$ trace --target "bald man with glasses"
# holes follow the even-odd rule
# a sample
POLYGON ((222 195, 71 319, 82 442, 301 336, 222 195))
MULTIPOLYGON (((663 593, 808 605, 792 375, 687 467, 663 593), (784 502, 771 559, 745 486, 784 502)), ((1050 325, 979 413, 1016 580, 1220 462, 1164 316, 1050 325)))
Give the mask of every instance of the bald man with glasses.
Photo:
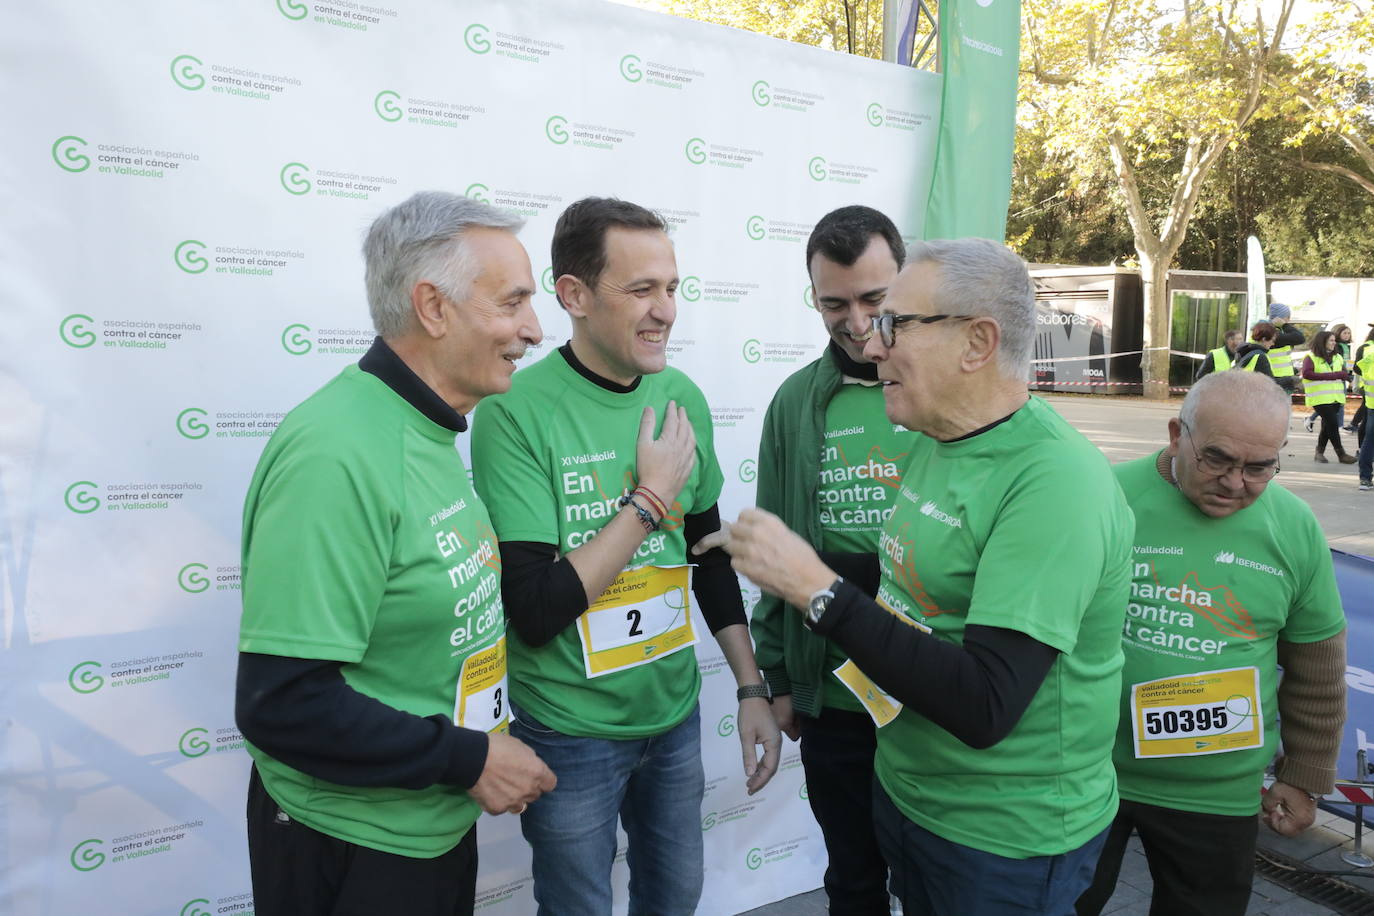
POLYGON ((1259 811, 1269 828, 1292 837, 1314 823, 1315 797, 1331 791, 1345 710, 1345 622, 1326 539, 1309 506, 1273 481, 1287 434, 1289 404, 1286 392, 1254 373, 1221 371, 1196 382, 1168 427, 1170 444, 1153 455, 1114 467, 1136 519, 1131 591, 1123 632, 1122 698, 1114 757, 1122 803, 1101 854, 1093 884, 1076 905, 1080 916, 1099 914, 1115 889, 1125 847, 1133 830, 1140 836, 1154 883, 1151 914, 1242 915, 1250 899, 1259 811), (1281 744, 1276 781, 1261 801, 1262 774, 1281 744))

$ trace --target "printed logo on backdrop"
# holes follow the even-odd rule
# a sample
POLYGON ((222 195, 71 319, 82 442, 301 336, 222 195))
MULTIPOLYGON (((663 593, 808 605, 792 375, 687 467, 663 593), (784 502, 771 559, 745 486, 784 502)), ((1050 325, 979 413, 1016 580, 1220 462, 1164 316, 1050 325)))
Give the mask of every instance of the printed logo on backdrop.
POLYGON ((820 348, 815 343, 768 342, 750 338, 741 347, 741 354, 744 361, 750 364, 768 363, 775 364, 793 364, 814 358, 814 352, 820 348))
POLYGON ((215 274, 231 274, 245 277, 266 278, 275 276, 296 261, 304 260, 305 256, 302 250, 248 245, 213 246, 211 257, 206 257, 206 250, 211 247, 201 240, 189 239, 178 243, 173 252, 173 260, 177 268, 188 274, 196 275, 205 274, 213 261, 215 274))
POLYGON ((736 428, 743 424, 751 415, 757 412, 757 408, 753 406, 730 407, 726 406, 711 407, 713 429, 736 428))
POLYGON ((814 296, 814 286, 808 285, 803 289, 802 298, 803 304, 807 309, 816 310, 816 306, 814 296))
POLYGON ((64 171, 71 173, 82 173, 90 170, 94 158, 96 174, 141 178, 162 179, 192 169, 201 158, 194 152, 162 149, 129 143, 92 143, 78 135, 65 135, 54 141, 51 150, 53 162, 64 171))
POLYGON ((176 420, 176 430, 182 437, 193 440, 207 439, 213 431, 213 438, 250 440, 270 437, 286 414, 281 411, 265 411, 239 410, 211 412, 199 407, 188 407, 178 414, 176 420))
POLYGON ((58 329, 59 337, 67 346, 77 349, 87 349, 100 340, 105 348, 120 348, 140 350, 160 350, 179 345, 182 341, 203 330, 201 325, 191 322, 158 322, 129 319, 115 319, 99 321, 89 315, 74 313, 62 319, 58 329), (92 328, 97 325, 101 328, 98 332, 92 328))
POLYGON ((494 50, 496 56, 525 63, 538 64, 564 51, 565 45, 531 36, 491 30, 485 24, 473 23, 464 30, 464 43, 470 52, 482 56, 494 50))
POLYGON ((556 293, 555 280, 551 266, 542 272, 540 281, 542 289, 548 294, 553 295, 556 293))
POLYGON ((568 145, 570 140, 572 146, 608 152, 623 148, 627 140, 633 140, 636 136, 636 132, 630 129, 578 121, 571 121, 562 115, 556 114, 547 118, 544 124, 545 137, 552 143, 559 146, 568 145))
POLYGON ((299 162, 289 162, 283 166, 279 173, 280 186, 292 196, 306 196, 313 188, 316 195, 365 201, 388 186, 393 186, 398 183, 395 177, 362 173, 356 171, 332 169, 312 169, 309 165, 299 162))
POLYGON ((932 116, 928 113, 918 113, 888 107, 876 102, 868 104, 865 115, 868 124, 874 127, 912 132, 932 121, 932 116))
POLYGON ((365 328, 326 328, 315 330, 306 324, 295 323, 286 326, 280 336, 281 347, 289 354, 299 356, 314 352, 319 355, 341 355, 354 356, 363 354, 370 348, 376 336, 374 330, 365 328))
POLYGON ((858 185, 877 175, 879 170, 868 166, 845 163, 833 163, 821 156, 812 156, 807 163, 807 173, 813 181, 858 185))
POLYGON ((204 656, 201 650, 188 650, 182 652, 149 656, 107 663, 95 660, 87 660, 76 663, 68 671, 66 678, 70 689, 79 694, 94 694, 108 684, 112 689, 147 685, 175 679, 190 671, 199 671, 199 665, 204 656))
POLYGON ((474 910, 477 911, 511 901, 520 893, 530 886, 532 879, 528 874, 518 879, 496 887, 481 891, 477 894, 474 905, 474 910))
POLYGON ((804 800, 809 799, 808 786, 804 781, 800 786, 798 793, 799 797, 804 800))
MULTIPOLYGON (((215 900, 213 914, 217 916, 227 916, 227 914, 240 914, 240 916, 251 916, 254 909, 254 898, 252 893, 240 893, 233 895, 220 897, 215 900)), ((210 906, 210 901, 206 898, 197 898, 185 903, 177 916, 212 916, 212 911, 208 909, 202 909, 201 905, 210 906)))
POLYGON ((696 165, 708 164, 712 166, 733 169, 744 169, 760 162, 764 155, 762 150, 738 146, 708 143, 701 137, 692 137, 685 142, 684 151, 688 161, 696 165))
POLYGON ((408 124, 455 129, 464 126, 468 122, 487 113, 487 109, 480 105, 450 101, 434 98, 403 97, 400 93, 387 89, 379 92, 373 99, 373 110, 381 120, 391 123, 399 122, 404 117, 408 124))
POLYGON ((800 223, 778 220, 769 220, 759 215, 752 215, 745 222, 746 235, 752 240, 757 241, 764 240, 793 243, 801 243, 809 237, 813 227, 800 223))
POLYGON ((277 8, 283 17, 294 22, 310 21, 315 24, 351 31, 366 32, 385 23, 391 24, 398 18, 396 9, 345 0, 331 0, 314 4, 313 7, 299 0, 275 0, 277 8))
POLYGON ((290 89, 302 87, 300 78, 283 75, 262 73, 253 69, 212 63, 207 66, 198 56, 183 54, 172 59, 169 70, 174 84, 184 90, 197 92, 209 86, 212 94, 253 101, 271 101, 290 89))
MULTIPOLYGON (((534 189, 525 189, 499 188, 495 190, 488 189, 486 185, 474 184, 468 190, 478 189, 486 197, 474 197, 514 214, 528 219, 561 210, 564 198, 557 194, 534 189)), ((546 291, 552 293, 551 283, 546 291)))
POLYGON ((754 871, 766 866, 771 866, 792 858, 809 837, 801 836, 763 847, 752 847, 745 855, 745 864, 749 870, 754 871))
POLYGON ((490 202, 486 194, 489 190, 488 186, 482 183, 474 182, 467 187, 464 192, 464 196, 477 201, 486 203, 490 202))
POLYGON ((244 736, 234 727, 223 727, 215 729, 213 733, 208 728, 196 726, 183 731, 177 741, 177 749, 182 756, 193 759, 203 757, 210 754, 221 754, 246 750, 244 736))
POLYGON ((699 300, 701 296, 701 287, 700 278, 694 275, 683 277, 677 289, 677 295, 686 302, 695 302, 699 300))
POLYGON ((663 207, 651 202, 645 205, 662 217, 667 226, 670 234, 701 218, 701 212, 693 209, 683 209, 675 207, 663 207))
POLYGON ((741 482, 749 483, 755 481, 757 476, 757 465, 755 459, 744 459, 740 464, 738 470, 738 475, 741 482))
POLYGON ((106 845, 104 840, 97 838, 82 840, 73 847, 69 857, 72 867, 78 871, 89 872, 101 867, 108 861, 111 865, 132 862, 143 858, 168 852, 191 838, 194 833, 205 826, 201 819, 183 823, 114 838, 109 841, 108 858, 104 850, 106 845))
POLYGON ((192 594, 199 594, 209 589, 210 583, 204 574, 208 569, 208 565, 197 562, 193 562, 185 565, 179 570, 177 577, 177 584, 185 592, 192 594))
POLYGON ((699 671, 703 679, 706 679, 721 674, 728 670, 728 664, 724 657, 718 657, 705 661, 699 661, 698 664, 699 671))
POLYGON ((719 811, 712 811, 703 816, 701 823, 702 832, 707 832, 716 826, 747 819, 758 807, 763 800, 761 796, 756 798, 719 811))
POLYGON ((774 86, 769 81, 760 79, 754 82, 749 91, 755 105, 761 108, 790 112, 807 113, 813 110, 818 103, 825 101, 825 97, 818 93, 797 89, 774 86))
POLYGON ((740 585, 741 597, 747 614, 751 614, 761 599, 762 595, 761 591, 757 586, 749 585, 750 586, 740 585))
POLYGON ((716 728, 717 734, 722 737, 729 737, 735 733, 735 718, 733 714, 727 714, 718 721, 716 728))
POLYGON ((621 77, 627 82, 662 88, 680 90, 690 86, 695 80, 707 76, 704 72, 687 67, 680 67, 665 63, 652 61, 644 62, 637 54, 627 54, 620 58, 618 67, 621 77))
POLYGON ((67 508, 74 513, 83 515, 92 513, 103 506, 106 511, 138 510, 164 510, 179 504, 189 497, 199 499, 204 486, 198 482, 162 483, 121 483, 105 485, 83 480, 70 484, 64 492, 63 500, 67 508))

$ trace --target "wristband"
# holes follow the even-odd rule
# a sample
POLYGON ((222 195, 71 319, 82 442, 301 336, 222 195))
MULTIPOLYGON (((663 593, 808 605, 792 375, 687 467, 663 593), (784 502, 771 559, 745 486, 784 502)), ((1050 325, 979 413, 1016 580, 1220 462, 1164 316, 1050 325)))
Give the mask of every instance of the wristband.
POLYGON ((742 701, 748 698, 756 697, 771 701, 769 690, 765 684, 752 684, 738 687, 737 692, 737 701, 742 701))
POLYGON ((626 494, 618 499, 618 508, 629 506, 633 507, 638 518, 647 533, 652 533, 660 529, 660 523, 653 518, 652 514, 635 500, 632 494, 626 494))
POLYGON ((642 485, 638 485, 632 493, 643 493, 646 498, 650 503, 652 508, 656 510, 661 518, 668 516, 668 509, 666 503, 651 490, 642 485))

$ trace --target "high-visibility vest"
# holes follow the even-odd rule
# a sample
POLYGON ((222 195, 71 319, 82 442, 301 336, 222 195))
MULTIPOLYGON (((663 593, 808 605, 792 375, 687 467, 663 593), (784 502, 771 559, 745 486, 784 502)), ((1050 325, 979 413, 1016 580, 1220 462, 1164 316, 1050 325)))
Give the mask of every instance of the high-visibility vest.
POLYGON ((1210 350, 1209 354, 1213 362, 1213 371, 1224 371, 1231 368, 1233 361, 1231 355, 1224 346, 1210 350))
POLYGON ((1272 375, 1277 378, 1295 375, 1291 357, 1292 346, 1272 347, 1268 352, 1272 375))
POLYGON ((1252 372, 1256 371, 1256 366, 1259 356, 1263 355, 1262 351, 1255 350, 1248 354, 1245 358, 1244 362, 1235 362, 1231 368, 1236 370, 1252 372))
POLYGON ((1364 356, 1357 362, 1356 366, 1360 373, 1360 378, 1366 407, 1374 409, 1374 347, 1366 347, 1364 356))
MULTIPOLYGON (((1338 379, 1333 380, 1304 380, 1304 393, 1307 406, 1313 406, 1328 403, 1342 403, 1344 399, 1344 382, 1338 379)), ((1309 353, 1315 372, 1320 373, 1338 372, 1344 370, 1344 362, 1340 354, 1332 354, 1331 362, 1309 353)))

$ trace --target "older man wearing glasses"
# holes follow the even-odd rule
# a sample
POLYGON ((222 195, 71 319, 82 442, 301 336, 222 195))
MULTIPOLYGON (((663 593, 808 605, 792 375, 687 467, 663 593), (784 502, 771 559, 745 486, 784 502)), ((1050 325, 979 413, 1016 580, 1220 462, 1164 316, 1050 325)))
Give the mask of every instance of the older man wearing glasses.
POLYGON ((1120 635, 1129 587, 1132 517, 1105 457, 1025 387, 1034 330, 1034 291, 1024 263, 1005 247, 983 239, 915 244, 873 324, 864 354, 878 365, 888 419, 925 434, 916 444, 879 544, 880 585, 875 601, 841 578, 802 540, 767 512, 746 509, 730 533, 728 546, 738 570, 803 613, 808 627, 832 640, 851 661, 840 673, 878 724, 873 805, 876 835, 906 913, 1068 914, 1089 882, 1099 850, 1118 806, 1110 749, 1116 724, 1122 654, 1120 635))
POLYGON ((1289 837, 1313 824, 1316 796, 1331 790, 1345 709, 1345 621, 1325 538, 1309 506, 1280 486, 1271 486, 1287 436, 1289 404, 1286 392, 1252 373, 1222 371, 1195 383, 1169 427, 1169 445, 1154 455, 1115 467, 1136 519, 1131 595, 1123 635, 1125 659, 1121 716, 1114 754, 1122 802, 1101 856, 1093 885, 1078 903, 1079 914, 1098 914, 1113 893, 1127 840, 1134 829, 1141 838, 1154 882, 1152 913, 1241 916, 1249 902, 1260 808, 1266 825, 1289 837), (1276 781, 1261 801, 1262 773, 1282 743, 1276 781))

